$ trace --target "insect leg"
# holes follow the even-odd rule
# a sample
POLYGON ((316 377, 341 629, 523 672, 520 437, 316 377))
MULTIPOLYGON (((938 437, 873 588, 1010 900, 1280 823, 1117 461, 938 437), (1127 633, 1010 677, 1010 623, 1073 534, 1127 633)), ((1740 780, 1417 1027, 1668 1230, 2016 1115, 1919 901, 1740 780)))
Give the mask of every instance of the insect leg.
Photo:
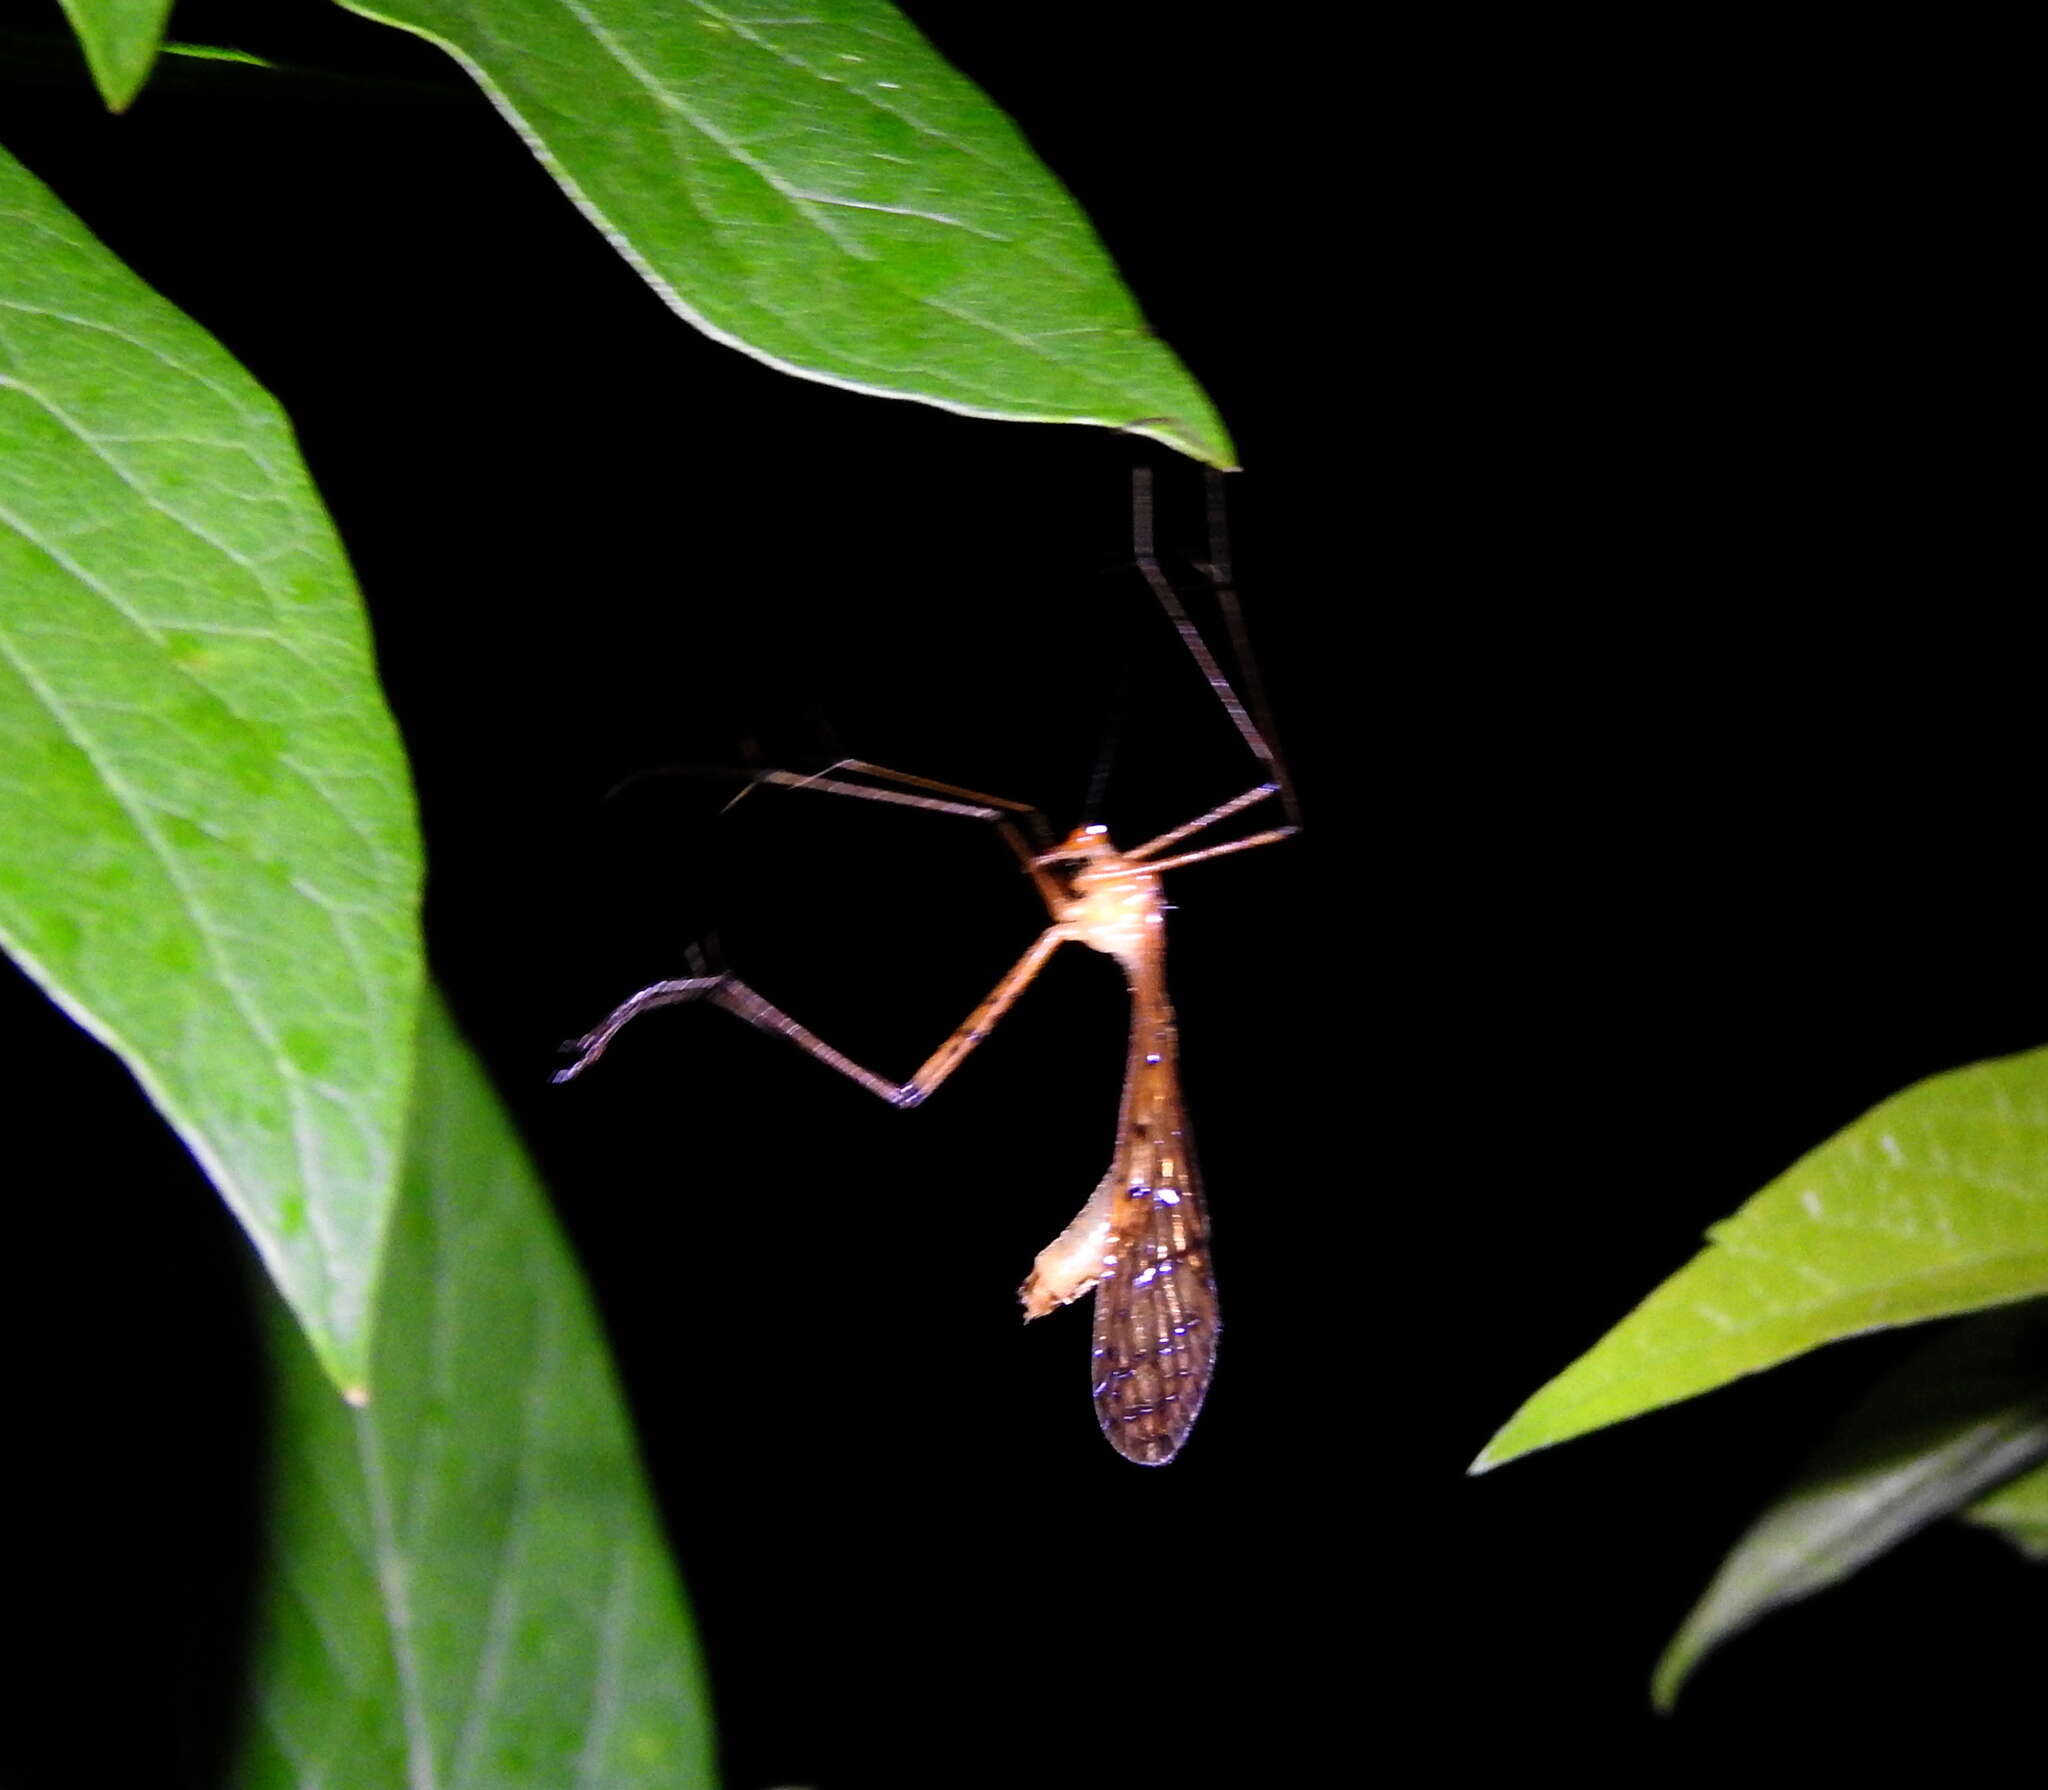
POLYGON ((1182 868, 1207 860, 1284 840, 1296 835, 1298 828, 1287 826, 1147 864, 1144 868, 1153 872, 1182 868))
POLYGON ((578 1053, 577 1060, 550 1077, 555 1084, 566 1083, 598 1060, 615 1034, 632 1019, 655 1008, 702 998, 724 979, 715 975, 663 981, 641 990, 615 1008, 597 1028, 561 1047, 578 1053))
POLYGON ((665 981, 641 990, 615 1009, 597 1029, 563 1046, 578 1053, 577 1060, 551 1077, 556 1084, 568 1082, 596 1062, 617 1032, 640 1014, 667 1005, 703 999, 765 1032, 783 1038, 878 1096, 897 1104, 915 1104, 901 1099, 904 1089, 855 1063, 733 976, 722 974, 665 981))
MULTIPOLYGON (((1280 793, 1278 784, 1267 783, 1256 787, 1122 854, 1127 861, 1147 860, 1154 854, 1280 793)), ((1274 831, 1273 838, 1291 836, 1298 828, 1291 825, 1274 831)))
POLYGON ((1048 958, 1069 936, 1063 927, 1054 926, 1047 929, 1002 980, 918 1070, 899 1092, 898 1104, 908 1106, 922 1103, 985 1037, 1036 976, 1048 958))
POLYGON ((751 783, 797 790, 809 790, 984 820, 993 824, 1033 882, 1050 913, 1056 913, 1062 893, 1057 883, 1046 875, 1037 853, 1051 843, 1051 831, 1039 811, 1029 805, 883 767, 863 760, 841 760, 814 776, 781 770, 752 773, 751 783), (834 774, 843 772, 894 782, 900 789, 878 789, 841 780, 834 774), (1019 830, 1019 822, 1031 836, 1030 844, 1019 830))
POLYGON ((888 1103, 907 1108, 921 1104, 993 1028, 1067 936, 1061 927, 1048 928, 994 989, 906 1083, 897 1084, 864 1068, 730 974, 691 977, 658 983, 638 992, 613 1011, 598 1028, 563 1047, 578 1053, 577 1060, 551 1078, 559 1084, 571 1080, 597 1060, 619 1030, 640 1014, 667 1005, 702 999, 762 1031, 784 1039, 888 1103))

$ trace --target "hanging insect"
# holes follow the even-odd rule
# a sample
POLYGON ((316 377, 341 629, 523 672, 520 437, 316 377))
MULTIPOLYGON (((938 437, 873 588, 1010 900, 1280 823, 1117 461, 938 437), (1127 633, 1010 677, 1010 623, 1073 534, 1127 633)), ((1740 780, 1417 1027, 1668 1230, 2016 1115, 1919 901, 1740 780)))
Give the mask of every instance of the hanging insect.
MULTIPOLYGON (((565 1046, 577 1059, 553 1078, 565 1083, 591 1067, 627 1022, 659 1006, 703 1000, 788 1041, 894 1106, 909 1108, 925 1101, 985 1038, 1061 946, 1076 942, 1115 957, 1125 974, 1131 1000, 1131 1030, 1115 1149, 1108 1172, 1072 1223, 1038 1255, 1020 1294, 1028 1321, 1094 1291, 1093 1396, 1101 1428, 1121 1454, 1143 1465, 1164 1465, 1179 1450, 1200 1410, 1212 1375, 1220 1324, 1204 1201, 1178 1075, 1178 1033, 1165 979, 1165 873, 1286 839, 1298 829, 1290 786, 1270 735, 1236 694, 1154 557, 1149 471, 1133 473, 1136 562, 1245 743, 1268 773, 1259 785, 1129 850, 1119 850, 1099 823, 1078 827, 1056 844, 1035 808, 849 759, 814 777, 777 770, 755 774, 758 783, 886 802, 987 821, 998 828, 1042 898, 1051 922, 995 988, 906 1082, 891 1082, 846 1057, 730 973, 702 973, 654 984, 624 1001, 594 1030, 565 1046), (1183 852, 1173 848, 1274 798, 1284 806, 1286 825, 1183 852)), ((1211 477, 1211 576, 1249 680, 1253 675, 1223 549, 1220 489, 1211 477)))

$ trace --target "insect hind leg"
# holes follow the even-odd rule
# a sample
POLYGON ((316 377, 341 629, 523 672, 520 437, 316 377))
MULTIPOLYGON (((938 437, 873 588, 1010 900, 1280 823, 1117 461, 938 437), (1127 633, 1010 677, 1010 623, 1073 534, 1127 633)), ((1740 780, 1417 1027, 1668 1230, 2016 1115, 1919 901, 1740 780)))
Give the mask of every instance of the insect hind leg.
POLYGON ((638 992, 619 1005, 595 1030, 564 1045, 564 1049, 578 1053, 576 1060, 551 1078, 557 1085, 572 1080, 597 1061, 619 1031, 640 1014, 668 1005, 704 1000, 768 1034, 781 1037, 879 1097, 899 1106, 916 1105, 923 1095, 913 1084, 897 1084, 868 1070, 814 1034, 733 975, 723 973, 663 981, 638 992))

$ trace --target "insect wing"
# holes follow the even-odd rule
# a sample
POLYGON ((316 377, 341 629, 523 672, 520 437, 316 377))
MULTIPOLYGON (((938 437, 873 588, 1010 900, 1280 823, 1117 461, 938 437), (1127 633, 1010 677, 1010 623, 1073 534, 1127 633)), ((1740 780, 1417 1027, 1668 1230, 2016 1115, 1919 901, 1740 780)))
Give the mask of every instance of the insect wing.
POLYGON ((1170 1066, 1141 1097, 1124 1162, 1124 1191, 1115 1204, 1111 1239, 1096 1288, 1093 1357, 1095 1406, 1103 1432, 1119 1452, 1140 1465, 1163 1465, 1177 1453, 1200 1410, 1211 1377, 1220 1327, 1217 1294, 1209 1259, 1207 1219, 1187 1120, 1170 1066))

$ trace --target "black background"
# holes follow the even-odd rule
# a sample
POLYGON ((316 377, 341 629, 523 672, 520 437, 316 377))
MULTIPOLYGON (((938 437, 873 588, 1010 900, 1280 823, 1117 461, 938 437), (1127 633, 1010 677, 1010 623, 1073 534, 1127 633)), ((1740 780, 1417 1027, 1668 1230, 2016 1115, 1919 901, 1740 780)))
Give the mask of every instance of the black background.
MULTIPOLYGON (((1250 780, 1125 565, 1129 465, 1160 467, 1169 540, 1195 545, 1200 477, 1149 445, 1093 431, 977 422, 787 379, 691 333, 618 261, 442 57, 369 23, 310 9, 181 6, 177 33, 393 80, 379 91, 187 73, 114 121, 17 43, 3 138, 140 274, 215 333, 289 407, 364 585, 426 814, 434 965, 535 1150, 603 1308, 705 1639, 733 1786, 1274 1782, 1393 1763, 1659 1771, 1747 1752, 1766 1727, 1811 1745, 2016 1728, 2039 1680, 2039 1586, 1995 1540, 1941 1530, 1708 1665, 1675 1722, 1647 1714, 1647 1668, 1720 1554, 1824 1419, 1902 1345, 1864 1342, 1470 1483, 1462 1468, 1511 1409, 1690 1253, 1703 1227, 1866 1105, 1927 1072, 2040 1042, 2037 671, 2003 412, 1999 45, 1606 32, 1493 20, 1310 42, 1275 16, 1055 5, 913 8, 942 50, 1011 112, 1095 220, 1156 325, 1218 400, 1249 470, 1231 483, 1242 584, 1311 827, 1301 840, 1180 878, 1173 970, 1231 1333, 1210 1407, 1181 1461, 1146 1474, 1106 1449, 1087 1409, 1085 1314, 1019 1329, 1011 1289, 1098 1176, 1115 1109, 1123 997, 1106 961, 1062 961, 939 1100, 903 1116, 708 1012, 648 1019, 586 1083, 550 1089, 555 1047, 711 931, 748 979, 868 1064, 903 1075, 1033 936, 1030 895, 977 828, 826 799, 756 797, 723 818, 718 785, 630 774, 672 762, 819 765, 844 751, 1034 801, 1070 824, 1112 725, 1121 733, 1103 817, 1135 840, 1250 780)), ((89 1743, 139 1781, 210 1781, 233 1702, 255 1527, 261 1376, 238 1236, 116 1065, 14 977, 3 992, 16 1129, 33 1162, 13 1200, 16 1621, 42 1644, 17 1682, 11 1770, 57 1782, 101 1693, 136 1713, 89 1743)))

